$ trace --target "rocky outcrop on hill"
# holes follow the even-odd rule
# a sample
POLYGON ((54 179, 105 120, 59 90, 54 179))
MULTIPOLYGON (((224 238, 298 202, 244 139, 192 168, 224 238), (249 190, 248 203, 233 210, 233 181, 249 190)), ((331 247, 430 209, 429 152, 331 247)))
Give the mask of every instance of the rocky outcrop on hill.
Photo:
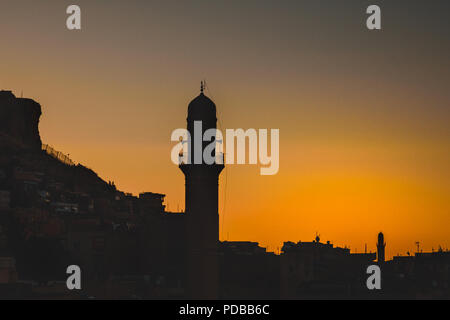
POLYGON ((18 98, 10 91, 4 91, 0 90, 0 173, 6 176, 3 187, 9 190, 12 186, 7 184, 5 181, 13 181, 14 170, 20 168, 22 171, 35 174, 39 173, 44 175, 48 181, 55 181, 64 185, 66 189, 70 191, 87 193, 92 196, 96 196, 115 193, 115 187, 101 179, 93 170, 87 168, 82 165, 68 165, 59 160, 53 155, 49 154, 43 150, 38 126, 41 115, 41 108, 40 104, 31 99, 18 98))
POLYGON ((42 145, 38 127, 41 114, 41 108, 40 104, 31 99, 22 98, 18 98, 10 91, 0 91, 0 132, 9 137, 14 141, 20 143, 25 147, 32 149, 40 150, 42 145))

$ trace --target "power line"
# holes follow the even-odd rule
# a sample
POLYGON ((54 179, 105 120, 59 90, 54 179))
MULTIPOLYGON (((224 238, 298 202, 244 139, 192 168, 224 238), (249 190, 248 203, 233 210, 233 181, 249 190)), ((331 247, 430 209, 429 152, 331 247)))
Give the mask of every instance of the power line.
MULTIPOLYGON (((222 216, 222 227, 221 229, 222 237, 225 238, 224 231, 225 222, 226 204, 227 189, 228 173, 229 172, 228 167, 225 167, 225 173, 224 171, 225 177, 225 182, 223 199, 222 216)), ((214 102, 215 99, 206 81, 204 78, 203 83, 204 87, 208 92, 208 94, 214 102)), ((217 119, 219 124, 219 128, 223 133, 223 128, 221 120, 221 118, 217 109, 216 107, 216 109, 217 119)), ((225 163, 226 154, 224 151, 224 161, 225 163)), ((222 143, 223 145, 223 141, 222 139, 222 143)))

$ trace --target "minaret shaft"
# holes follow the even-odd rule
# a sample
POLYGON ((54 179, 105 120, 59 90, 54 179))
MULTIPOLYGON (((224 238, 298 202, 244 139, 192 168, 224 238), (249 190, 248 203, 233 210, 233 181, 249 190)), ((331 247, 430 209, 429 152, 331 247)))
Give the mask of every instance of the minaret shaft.
POLYGON ((187 224, 187 298, 194 299, 218 299, 218 257, 219 225, 218 198, 219 176, 224 167, 220 164, 208 165, 204 163, 198 164, 194 163, 192 155, 197 143, 201 142, 201 153, 210 142, 204 143, 198 136, 194 136, 194 121, 201 121, 202 125, 201 136, 207 129, 216 129, 216 112, 214 103, 202 93, 190 103, 188 113, 187 128, 191 135, 191 140, 189 148, 191 163, 187 164, 181 164, 180 168, 185 176, 185 209, 187 224))

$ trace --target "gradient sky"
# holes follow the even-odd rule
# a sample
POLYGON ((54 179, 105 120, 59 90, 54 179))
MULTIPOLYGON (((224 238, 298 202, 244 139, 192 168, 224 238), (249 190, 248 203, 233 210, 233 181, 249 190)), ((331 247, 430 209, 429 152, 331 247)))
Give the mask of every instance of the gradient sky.
POLYGON ((280 170, 277 176, 259 176, 259 166, 228 166, 222 175, 220 193, 221 239, 257 241, 275 251, 286 241, 312 241, 317 230, 323 239, 362 252, 365 242, 373 252, 378 231, 385 232, 388 256, 414 250, 417 240, 425 251, 450 246, 450 128, 450 34, 450 1, 267 1, 263 0, 229 1, 44 1, 1 0, 0 5, 0 88, 35 99, 44 107, 40 127, 43 141, 70 155, 73 160, 94 169, 104 180, 113 180, 121 190, 134 193, 149 191, 167 194, 166 204, 173 211, 184 208, 184 176, 170 160, 172 130, 185 127, 187 105, 199 92, 199 80, 207 79, 209 89, 206 93, 215 101, 222 128, 280 128, 280 170), (366 9, 372 3, 382 7, 382 31, 368 31, 365 26, 366 9), (65 26, 67 5, 79 4, 82 10, 82 31, 68 31, 65 26))

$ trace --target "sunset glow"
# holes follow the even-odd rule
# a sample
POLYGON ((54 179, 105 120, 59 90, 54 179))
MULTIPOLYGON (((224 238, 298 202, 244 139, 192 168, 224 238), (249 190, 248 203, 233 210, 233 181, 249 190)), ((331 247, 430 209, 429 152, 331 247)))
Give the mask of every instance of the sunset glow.
POLYGON ((105 181, 112 180, 120 190, 136 194, 146 191, 166 194, 166 208, 170 211, 184 210, 184 176, 170 159, 172 130, 186 127, 187 104, 199 93, 200 80, 206 79, 209 89, 205 92, 217 105, 219 128, 275 128, 280 130, 280 169, 276 176, 261 176, 257 165, 227 165, 220 177, 220 239, 255 241, 277 253, 284 241, 312 241, 318 231, 321 239, 358 252, 375 251, 378 231, 385 234, 387 258, 415 250, 417 240, 426 251, 450 246, 450 129, 450 53, 448 28, 441 27, 449 19, 434 19, 442 12, 431 12, 421 29, 408 28, 417 22, 413 15, 399 23, 394 18, 407 14, 394 4, 386 4, 392 14, 385 18, 386 31, 376 34, 368 33, 351 14, 365 6, 353 0, 344 10, 337 5, 301 4, 294 0, 268 11, 269 1, 239 1, 197 1, 195 5, 177 1, 159 2, 137 1, 125 7, 117 1, 100 2, 78 1, 86 13, 84 29, 74 34, 61 27, 67 2, 42 4, 21 0, 9 4, 9 11, 0 10, 1 40, 0 88, 34 99, 42 105, 40 132, 43 141, 97 172, 105 181))

